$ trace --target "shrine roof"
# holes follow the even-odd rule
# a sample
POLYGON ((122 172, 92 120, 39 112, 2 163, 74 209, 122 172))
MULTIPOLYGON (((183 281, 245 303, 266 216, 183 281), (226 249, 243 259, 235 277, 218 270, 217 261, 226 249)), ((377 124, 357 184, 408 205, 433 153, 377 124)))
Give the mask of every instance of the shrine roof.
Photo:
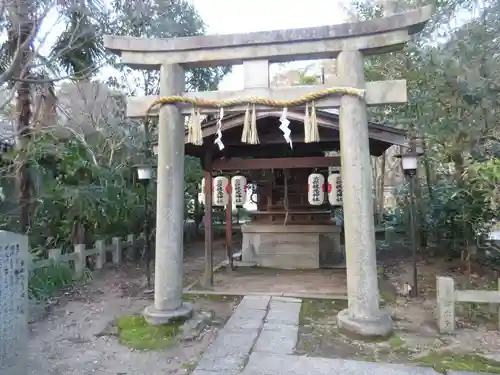
MULTIPOLYGON (((290 122, 293 149, 286 143, 282 132, 279 128, 282 111, 273 111, 257 113, 257 129, 260 143, 255 145, 246 144, 241 142, 241 136, 245 113, 237 113, 224 116, 222 123, 222 141, 225 147, 221 152, 214 142, 217 130, 217 119, 205 121, 202 125, 203 139, 203 145, 196 146, 187 142, 187 130, 186 134, 186 144, 185 149, 187 155, 201 157, 208 152, 212 153, 214 157, 275 157, 317 155, 323 152, 340 151, 339 130, 339 115, 338 110, 316 110, 320 138, 320 142, 304 143, 304 113, 300 111, 288 111, 287 117, 290 122)), ((374 156, 379 156, 393 145, 405 145, 407 141, 407 131, 375 123, 369 122, 369 131, 370 153, 374 156)))

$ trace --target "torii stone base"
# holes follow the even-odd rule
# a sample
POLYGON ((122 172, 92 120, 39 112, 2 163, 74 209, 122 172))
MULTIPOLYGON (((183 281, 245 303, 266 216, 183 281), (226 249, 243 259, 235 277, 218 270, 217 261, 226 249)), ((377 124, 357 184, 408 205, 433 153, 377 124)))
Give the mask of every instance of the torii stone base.
POLYGON ((163 325, 168 324, 175 321, 187 319, 191 318, 193 311, 193 306, 188 303, 183 303, 179 308, 172 310, 159 310, 153 305, 148 306, 144 311, 144 316, 147 323, 153 325, 163 325))
POLYGON ((337 316, 337 324, 340 331, 349 336, 355 339, 369 340, 374 339, 372 340, 387 339, 392 335, 393 327, 393 323, 389 314, 382 312, 380 316, 374 319, 372 317, 369 319, 360 319, 352 317, 348 309, 346 309, 339 312, 337 316))

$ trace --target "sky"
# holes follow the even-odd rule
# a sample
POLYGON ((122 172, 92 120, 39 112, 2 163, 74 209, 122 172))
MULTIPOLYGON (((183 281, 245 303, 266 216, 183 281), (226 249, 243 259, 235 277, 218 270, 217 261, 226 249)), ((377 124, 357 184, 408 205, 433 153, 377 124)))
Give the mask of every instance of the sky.
MULTIPOLYGON (((208 34, 219 34, 242 33, 280 29, 309 27, 329 25, 345 22, 345 12, 340 0, 307 0, 307 6, 300 6, 300 1, 295 5, 289 0, 186 0, 194 6, 206 24, 208 34)), ((225 77, 220 86, 220 90, 235 90, 243 88, 242 66, 235 66, 232 73, 225 77)), ((305 66, 308 62, 294 63, 294 66, 305 66)))
MULTIPOLYGON (((185 0, 193 5, 207 26, 207 34, 219 34, 242 33, 281 29, 321 26, 342 23, 346 18, 342 0, 307 0, 307 6, 291 5, 290 0, 185 0)), ((47 16, 42 25, 38 38, 41 48, 40 53, 47 54, 50 50, 52 43, 63 30, 63 24, 60 20, 57 12, 54 8, 47 16)), ((243 88, 243 75, 241 66, 235 66, 232 73, 226 76, 218 89, 222 90, 237 90, 243 88)), ((290 68, 306 67, 307 62, 299 62, 290 64, 290 68)), ((100 74, 105 80, 110 74, 110 69, 104 68, 100 74)), ((278 65, 271 66, 271 74, 278 72, 278 65)))

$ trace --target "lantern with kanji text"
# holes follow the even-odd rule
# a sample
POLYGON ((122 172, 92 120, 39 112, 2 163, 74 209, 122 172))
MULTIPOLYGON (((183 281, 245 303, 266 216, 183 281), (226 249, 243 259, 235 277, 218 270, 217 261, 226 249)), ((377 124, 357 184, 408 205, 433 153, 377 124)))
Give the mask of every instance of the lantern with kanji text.
POLYGON ((228 178, 224 176, 218 176, 213 179, 213 189, 214 193, 213 200, 213 205, 216 206, 223 207, 227 205, 229 200, 229 196, 228 192, 229 184, 228 178))
POLYGON ((318 173, 311 173, 308 178, 308 200, 311 205, 318 206, 324 204, 325 194, 324 190, 325 179, 323 175, 318 173))
POLYGON ((333 206, 342 206, 343 199, 342 182, 340 173, 334 173, 328 176, 328 197, 329 203, 333 206))
POLYGON ((242 207, 246 200, 247 183, 247 179, 243 176, 234 176, 231 180, 231 190, 232 200, 233 204, 237 207, 242 207))

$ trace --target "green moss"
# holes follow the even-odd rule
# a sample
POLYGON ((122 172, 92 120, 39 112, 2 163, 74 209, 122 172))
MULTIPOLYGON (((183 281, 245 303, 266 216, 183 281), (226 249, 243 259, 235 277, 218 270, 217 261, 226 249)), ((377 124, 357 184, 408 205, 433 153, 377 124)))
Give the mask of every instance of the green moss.
POLYGON ((381 304, 383 300, 384 305, 389 304, 396 301, 396 296, 393 292, 385 290, 386 291, 380 291, 380 294, 382 298, 381 304))
POLYGON ((488 359, 475 354, 455 353, 447 351, 441 352, 434 352, 424 357, 418 359, 416 363, 420 365, 434 368, 437 371, 443 373, 447 370, 478 372, 491 373, 500 374, 500 362, 488 359))
POLYGON ((193 371, 196 367, 196 363, 194 362, 184 362, 182 365, 183 368, 188 371, 193 371))
POLYGON ((393 353, 401 355, 401 354, 405 354, 405 355, 410 353, 410 349, 407 346, 405 341, 399 336, 395 333, 389 338, 388 343, 393 353))
POLYGON ((314 345, 312 341, 310 340, 304 340, 302 343, 302 347, 305 352, 309 354, 313 353, 314 351, 314 345))
POLYGON ((157 325, 159 326, 150 325, 145 321, 144 317, 137 315, 133 315, 131 316, 123 316, 118 320, 117 325, 120 343, 133 349, 142 350, 160 350, 168 348, 175 340, 176 337, 180 331, 181 321, 177 321, 166 325, 157 325))
POLYGON ((332 300, 310 299, 304 299, 302 302, 300 316, 300 324, 303 325, 307 324, 311 322, 317 322, 328 317, 333 317, 340 311, 347 308, 347 300, 332 300))

